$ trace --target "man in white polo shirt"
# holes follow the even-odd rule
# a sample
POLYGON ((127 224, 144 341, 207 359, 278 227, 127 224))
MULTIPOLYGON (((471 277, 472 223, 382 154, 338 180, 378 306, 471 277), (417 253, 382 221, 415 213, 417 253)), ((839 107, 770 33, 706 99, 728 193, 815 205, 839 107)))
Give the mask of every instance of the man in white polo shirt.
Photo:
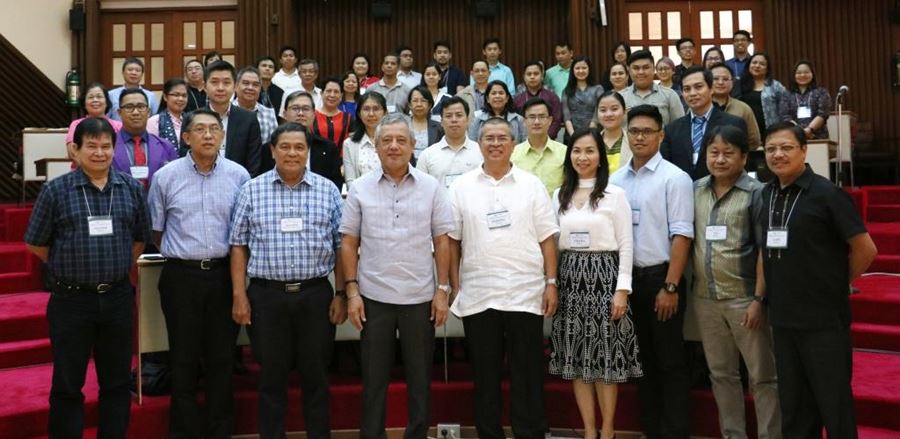
POLYGON ((544 438, 546 427, 543 399, 544 360, 543 353, 543 319, 552 317, 558 305, 556 244, 555 235, 559 232, 546 188, 538 178, 514 166, 510 160, 514 145, 512 129, 506 119, 487 120, 482 128, 479 141, 484 159, 484 165, 461 176, 451 186, 450 195, 456 227, 451 234, 451 263, 450 278, 453 294, 451 311, 463 319, 474 377, 475 392, 474 415, 478 437, 485 439, 506 438, 501 426, 502 402, 500 382, 505 346, 511 369, 511 425, 516 438, 544 438))
POLYGON ((455 96, 444 101, 441 111, 442 116, 441 125, 445 134, 441 140, 425 149, 418 158, 416 168, 436 178, 441 183, 448 188, 454 180, 463 174, 481 165, 483 161, 482 155, 477 142, 467 137, 470 108, 463 98, 455 96))

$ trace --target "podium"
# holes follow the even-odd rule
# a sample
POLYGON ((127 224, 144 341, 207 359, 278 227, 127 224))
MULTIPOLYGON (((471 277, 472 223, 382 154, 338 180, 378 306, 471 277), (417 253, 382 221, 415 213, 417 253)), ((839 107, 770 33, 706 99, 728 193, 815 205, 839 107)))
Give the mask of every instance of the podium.
POLYGON ((830 167, 832 159, 835 159, 838 145, 836 141, 825 139, 808 140, 806 161, 815 173, 831 180, 831 174, 830 167))

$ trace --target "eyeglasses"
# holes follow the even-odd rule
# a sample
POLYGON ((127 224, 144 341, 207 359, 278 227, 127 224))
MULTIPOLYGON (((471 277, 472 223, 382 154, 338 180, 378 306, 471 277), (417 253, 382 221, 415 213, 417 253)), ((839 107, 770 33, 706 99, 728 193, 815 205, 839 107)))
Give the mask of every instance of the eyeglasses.
POLYGON ((550 116, 548 115, 529 115, 524 118, 530 123, 547 120, 550 116))
POLYGON ((314 108, 311 106, 306 106, 295 105, 287 107, 288 110, 297 113, 305 113, 313 111, 314 108))
POLYGON ((130 113, 139 112, 143 112, 148 110, 149 106, 145 104, 128 104, 120 107, 123 111, 130 113))
POLYGON ((216 125, 209 126, 197 126, 190 129, 190 132, 195 135, 204 135, 206 134, 217 135, 223 132, 223 130, 220 126, 216 125))
POLYGON ((644 129, 636 128, 629 128, 627 131, 629 136, 634 138, 645 137, 645 138, 655 134, 661 130, 657 129, 645 128, 644 129))

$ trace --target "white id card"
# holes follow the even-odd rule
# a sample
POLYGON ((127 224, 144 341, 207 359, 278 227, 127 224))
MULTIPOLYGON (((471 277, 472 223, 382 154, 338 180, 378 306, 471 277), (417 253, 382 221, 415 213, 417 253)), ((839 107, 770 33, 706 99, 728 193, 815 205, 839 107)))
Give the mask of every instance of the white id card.
POLYGON ((727 227, 724 225, 707 225, 705 232, 705 239, 708 241, 722 241, 726 239, 727 235, 727 227))
POLYGON ((638 209, 632 209, 632 224, 635 225, 639 225, 640 223, 640 210, 638 209))
POLYGON ((388 113, 392 113, 397 112, 397 107, 394 105, 387 105, 388 113))
POLYGON ((493 229, 507 227, 511 225, 511 215, 509 211, 505 209, 501 210, 493 211, 487 214, 487 221, 489 229, 493 229))
POLYGON ((87 218, 89 230, 89 236, 93 237, 100 236, 108 236, 113 234, 113 221, 111 216, 88 216, 87 218))
POLYGON ((788 246, 788 230, 785 228, 774 228, 767 231, 767 238, 766 242, 767 248, 774 249, 786 249, 788 246))
POLYGON ((149 178, 149 166, 131 166, 130 169, 131 176, 135 179, 141 180, 149 178))
POLYGON ((811 118, 812 116, 811 108, 808 106, 799 106, 797 112, 797 118, 800 119, 811 118))
POLYGON ((303 219, 298 217, 293 218, 282 218, 280 221, 280 228, 281 232, 286 233, 300 232, 303 228, 303 219))
POLYGON ((461 174, 449 174, 444 176, 444 183, 446 188, 449 188, 450 186, 461 174))
POLYGON ((590 232, 586 231, 581 232, 571 232, 569 235, 569 247, 573 249, 582 249, 590 247, 590 232))

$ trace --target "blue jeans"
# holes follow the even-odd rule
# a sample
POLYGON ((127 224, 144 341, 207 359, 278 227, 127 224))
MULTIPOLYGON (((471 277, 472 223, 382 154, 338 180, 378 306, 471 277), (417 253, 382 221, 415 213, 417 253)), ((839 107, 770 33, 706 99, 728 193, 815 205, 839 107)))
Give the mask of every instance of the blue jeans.
POLYGON ((127 282, 121 282, 104 294, 77 292, 52 293, 47 309, 47 314, 53 358, 53 371, 48 428, 49 438, 81 438, 84 427, 84 396, 82 392, 89 359, 93 353, 99 386, 99 409, 98 438, 125 438, 130 414, 130 371, 131 367, 134 299, 132 286, 127 282))

